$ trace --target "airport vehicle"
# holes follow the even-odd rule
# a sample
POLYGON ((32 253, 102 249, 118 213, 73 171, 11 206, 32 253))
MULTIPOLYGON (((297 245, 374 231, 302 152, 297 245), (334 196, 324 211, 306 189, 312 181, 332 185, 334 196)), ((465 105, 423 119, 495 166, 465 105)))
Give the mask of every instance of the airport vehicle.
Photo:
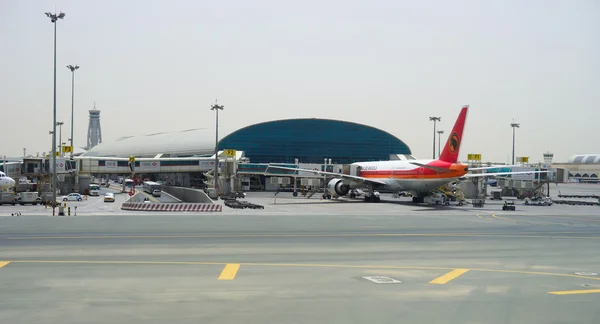
POLYGON ((156 197, 160 197, 161 195, 161 185, 155 182, 149 181, 145 181, 143 184, 143 188, 144 192, 151 194, 156 197))
MULTIPOLYGON (((459 151, 469 106, 465 105, 461 110, 441 154, 438 159, 416 159, 411 156, 405 156, 404 160, 379 161, 375 162, 358 162, 351 164, 352 174, 347 174, 269 165, 265 173, 271 168, 294 171, 299 171, 332 177, 327 184, 327 193, 323 194, 324 198, 345 196, 354 188, 367 186, 368 191, 364 199, 369 202, 380 202, 379 196, 374 195, 374 191, 380 189, 413 192, 413 203, 423 203, 425 198, 430 195, 433 190, 453 181, 474 177, 485 177, 510 174, 531 173, 531 172, 468 173, 476 170, 481 171, 498 167, 498 166, 469 168, 467 164, 458 162, 459 151)), ((538 173, 547 171, 533 171, 538 173)))
POLYGON ((446 196, 446 195, 439 193, 434 193, 436 194, 429 195, 424 198, 424 202, 428 204, 429 205, 449 205, 449 202, 446 196))
POLYGON ((30 204, 35 205, 43 203, 41 197, 39 197, 37 192, 21 192, 17 194, 17 202, 21 205, 30 204))
POLYGON ((4 172, 0 172, 0 189, 5 190, 15 186, 15 180, 7 176, 6 175, 4 172))
POLYGON ((89 185, 89 195, 92 196, 99 196, 101 190, 99 185, 94 183, 93 183, 89 185))
POLYGON ((83 196, 77 193, 71 193, 66 196, 63 196, 63 201, 81 201, 83 200, 83 196))
POLYGON ((104 202, 113 202, 113 203, 115 202, 115 198, 113 193, 105 193, 104 198, 104 202))
POLYGON ((513 200, 506 200, 502 208, 502 210, 510 210, 515 211, 516 209, 515 205, 515 201, 513 200))
POLYGON ((11 192, 0 192, 0 205, 4 204, 8 204, 15 205, 17 201, 17 200, 16 196, 11 192))
POLYGON ((531 198, 527 197, 524 199, 524 204, 527 205, 549 206, 553 205, 551 204, 553 203, 551 198, 547 197, 543 197, 537 196, 539 197, 535 197, 531 198))

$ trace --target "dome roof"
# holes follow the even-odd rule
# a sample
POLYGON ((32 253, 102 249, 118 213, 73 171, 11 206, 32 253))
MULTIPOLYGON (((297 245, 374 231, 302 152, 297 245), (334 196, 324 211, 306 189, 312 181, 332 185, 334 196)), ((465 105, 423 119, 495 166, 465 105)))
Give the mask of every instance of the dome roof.
MULTIPOLYGON (((131 156, 152 158, 159 154, 164 154, 172 156, 210 155, 214 153, 215 141, 215 132, 214 128, 199 128, 180 131, 155 133, 137 136, 128 136, 120 138, 115 141, 101 143, 81 155, 85 157, 127 157, 131 156)), ((221 134, 224 130, 219 127, 221 134)))
POLYGON ((599 164, 600 162, 600 154, 577 154, 579 155, 574 155, 569 158, 568 163, 579 164, 599 164))
MULTIPOLYGON (((355 161, 372 161, 389 160, 392 154, 411 154, 410 148, 398 138, 378 128, 346 121, 314 118, 300 118, 269 121, 247 126, 237 130, 219 126, 219 149, 235 149, 243 152, 254 163, 279 162, 292 163, 297 159, 302 163, 322 163, 325 157, 331 159, 333 163, 351 163, 355 161)), ((165 157, 182 157, 198 155, 214 155, 215 131, 213 127, 171 132, 153 133, 144 135, 123 137, 111 142, 100 143, 80 156, 85 157, 123 157, 135 156, 139 158, 152 158, 161 154, 165 157)))
POLYGON ((223 138, 219 143, 220 150, 229 148, 244 151, 245 155, 251 162, 262 163, 274 162, 281 163, 294 163, 296 159, 301 163, 323 163, 324 158, 332 159, 332 163, 349 164, 358 161, 375 161, 390 160, 390 155, 403 154, 411 155, 411 150, 403 141, 387 132, 374 127, 347 121, 313 118, 299 118, 264 122, 248 126, 240 129, 223 138))

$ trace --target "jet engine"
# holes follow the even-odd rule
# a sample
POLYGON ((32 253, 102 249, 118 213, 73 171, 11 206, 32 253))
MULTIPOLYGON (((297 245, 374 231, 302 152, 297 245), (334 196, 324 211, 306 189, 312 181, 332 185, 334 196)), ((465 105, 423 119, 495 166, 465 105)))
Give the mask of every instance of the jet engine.
POLYGON ((350 186, 349 185, 344 183, 342 179, 340 179, 336 178, 329 181, 327 185, 327 188, 330 194, 336 196, 343 196, 348 194, 350 190, 350 186))

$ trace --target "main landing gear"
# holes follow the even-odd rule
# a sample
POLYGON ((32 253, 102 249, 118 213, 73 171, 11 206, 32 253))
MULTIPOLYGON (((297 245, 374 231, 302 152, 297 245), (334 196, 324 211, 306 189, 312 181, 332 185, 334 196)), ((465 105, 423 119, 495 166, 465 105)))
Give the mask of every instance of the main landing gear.
POLYGON ((412 198, 412 202, 415 203, 424 203, 424 198, 426 197, 422 196, 413 196, 412 198))
POLYGON ((372 189, 374 188, 370 187, 369 189, 369 193, 365 195, 364 199, 366 203, 367 202, 380 202, 380 193, 372 189))
POLYGON ((379 195, 369 195, 364 197, 365 202, 380 202, 380 198, 379 195))

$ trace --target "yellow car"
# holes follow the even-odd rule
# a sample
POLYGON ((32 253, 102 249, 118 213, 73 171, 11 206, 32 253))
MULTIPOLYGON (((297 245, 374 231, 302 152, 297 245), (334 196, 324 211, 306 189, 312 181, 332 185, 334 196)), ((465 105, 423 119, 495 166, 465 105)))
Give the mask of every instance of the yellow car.
POLYGON ((113 193, 106 193, 104 196, 104 202, 115 202, 115 198, 113 193))

